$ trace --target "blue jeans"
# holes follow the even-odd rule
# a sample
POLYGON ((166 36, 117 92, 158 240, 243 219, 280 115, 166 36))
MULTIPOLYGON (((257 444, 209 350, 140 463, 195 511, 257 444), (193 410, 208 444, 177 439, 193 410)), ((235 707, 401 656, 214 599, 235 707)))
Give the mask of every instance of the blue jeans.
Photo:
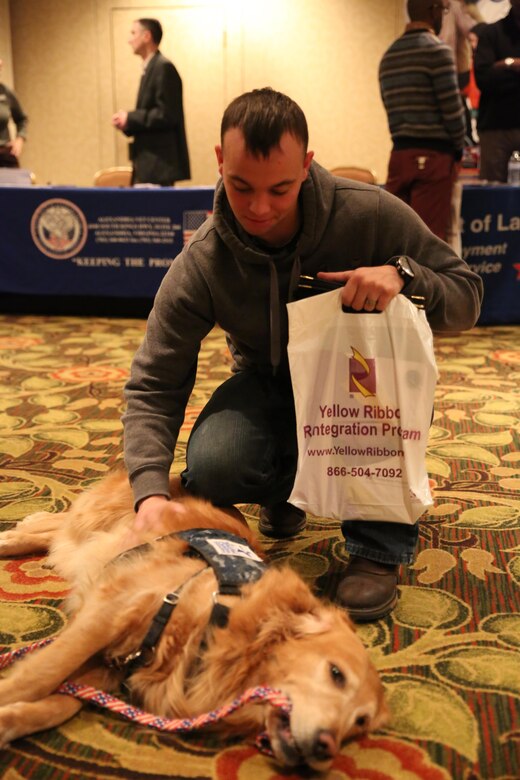
MULTIPOLYGON (((206 498, 218 506, 226 506, 238 503, 255 503, 268 506, 288 500, 293 486, 297 463, 297 446, 294 404, 290 379, 286 376, 275 377, 250 370, 235 374, 217 389, 197 419, 189 439, 186 456, 186 468, 182 475, 183 484, 190 493, 206 498)), ((382 562, 391 563, 409 563, 413 560, 418 534, 417 525, 380 522, 360 522, 344 521, 341 526, 348 552, 382 562)))

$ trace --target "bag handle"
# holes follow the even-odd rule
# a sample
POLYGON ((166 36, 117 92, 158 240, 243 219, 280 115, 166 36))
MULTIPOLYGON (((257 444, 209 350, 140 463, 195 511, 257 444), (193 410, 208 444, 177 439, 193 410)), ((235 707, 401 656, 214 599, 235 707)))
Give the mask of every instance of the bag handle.
MULTIPOLYGON (((333 290, 339 289, 344 286, 341 282, 331 282, 315 277, 308 275, 300 275, 295 299, 299 300, 325 292, 329 292, 333 290)), ((409 300, 419 309, 424 310, 426 302, 425 296, 401 294, 409 300)), ((355 310, 350 307, 342 306, 342 312, 356 314, 380 314, 380 311, 355 310)))

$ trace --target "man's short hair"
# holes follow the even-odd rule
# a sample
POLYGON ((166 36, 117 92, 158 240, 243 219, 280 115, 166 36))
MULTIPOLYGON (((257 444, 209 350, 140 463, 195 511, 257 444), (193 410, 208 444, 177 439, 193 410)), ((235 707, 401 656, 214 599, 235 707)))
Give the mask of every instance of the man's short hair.
POLYGON ((245 141, 246 149, 255 156, 268 157, 271 150, 279 145, 283 133, 289 133, 302 143, 305 153, 308 145, 308 128, 305 116, 301 108, 289 97, 270 88, 266 87, 243 94, 232 101, 224 112, 221 124, 221 143, 223 143, 225 133, 232 128, 237 128, 242 131, 245 141))
POLYGON ((152 39, 155 45, 159 45, 162 39, 163 33, 162 26, 160 22, 156 19, 148 18, 142 18, 137 20, 143 29, 148 30, 151 34, 152 39))
MULTIPOLYGON (((407 5, 407 10, 411 21, 424 21, 429 18, 433 0, 408 0, 407 5)), ((440 0, 436 1, 440 3, 440 0)))

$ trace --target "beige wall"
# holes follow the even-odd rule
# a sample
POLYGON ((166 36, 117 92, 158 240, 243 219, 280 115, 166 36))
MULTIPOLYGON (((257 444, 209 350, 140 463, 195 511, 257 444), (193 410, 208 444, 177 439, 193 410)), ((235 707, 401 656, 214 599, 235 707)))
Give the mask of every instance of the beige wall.
MULTIPOLYGON (((222 111, 231 99, 247 89, 269 85, 291 95, 303 108, 310 124, 311 146, 324 167, 354 163, 374 168, 383 182, 390 148, 386 119, 379 96, 377 70, 380 57, 391 41, 400 33, 404 20, 402 0, 209 0, 174 2, 157 0, 0 0, 0 31, 10 16, 13 68, 17 94, 30 119, 29 136, 21 163, 35 172, 38 183, 90 185, 95 171, 104 166, 127 163, 126 139, 111 128, 110 117, 115 109, 134 106, 140 72, 140 59, 133 56, 127 43, 130 21, 139 16, 157 16, 166 29, 161 50, 173 60, 183 78, 188 139, 192 164, 192 184, 214 184, 217 175, 214 154, 222 111)), ((6 43, 0 32, 0 47, 6 43)))
POLYGON ((0 80, 9 86, 13 86, 12 75, 12 63, 11 50, 10 27, 9 4, 9 0, 0 0, 0 57, 3 61, 3 70, 0 76, 0 80))

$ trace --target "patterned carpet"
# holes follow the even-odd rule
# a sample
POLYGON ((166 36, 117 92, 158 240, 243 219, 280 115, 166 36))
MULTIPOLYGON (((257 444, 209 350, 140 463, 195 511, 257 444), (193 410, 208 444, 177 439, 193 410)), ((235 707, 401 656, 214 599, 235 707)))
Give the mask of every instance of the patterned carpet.
MULTIPOLYGON (((384 680, 393 717, 387 730, 345 746, 329 774, 329 780, 517 780, 520 776, 520 358, 518 327, 478 328, 467 334, 435 337, 440 376, 428 458, 429 473, 435 484, 435 505, 421 524, 420 550, 415 565, 404 573, 398 606, 392 617, 360 629, 384 680)), ((122 389, 131 359, 145 328, 142 320, 0 316, 0 530, 36 510, 62 509, 81 491, 121 460, 122 389)), ((302 776, 294 772, 280 773, 270 760, 245 743, 217 743, 214 737, 165 735, 137 727, 109 713, 88 707, 62 727, 19 741, 0 753, 1 778, 49 780, 120 778, 139 780, 166 778, 198 780, 288 780, 302 776)), ((68 585, 43 567, 41 558, 0 561, 0 642, 5 650, 56 634, 67 620, 60 607, 68 585)), ((345 560, 338 524, 312 517, 304 533, 288 543, 265 542, 270 558, 285 558, 326 595, 332 595, 345 560)), ((212 390, 228 373, 228 358, 222 333, 216 329, 207 339, 200 357, 199 375, 178 446, 176 471, 181 469, 189 429, 212 390)), ((258 506, 243 507, 252 526, 256 525, 258 506)))

